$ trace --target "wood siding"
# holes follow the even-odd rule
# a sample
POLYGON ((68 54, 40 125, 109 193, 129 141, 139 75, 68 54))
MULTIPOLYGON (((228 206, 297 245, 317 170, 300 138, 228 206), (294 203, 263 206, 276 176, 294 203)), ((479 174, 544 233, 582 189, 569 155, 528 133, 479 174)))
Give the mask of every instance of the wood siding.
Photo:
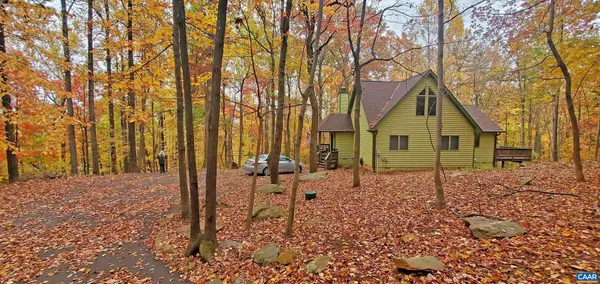
POLYGON ((479 148, 475 148, 474 166, 478 168, 493 168, 494 152, 494 139, 496 135, 495 133, 482 133, 480 136, 480 141, 479 148))
POLYGON ((354 132, 338 132, 334 133, 335 137, 334 142, 334 148, 338 149, 338 164, 342 167, 351 167, 353 159, 353 146, 354 132))
POLYGON ((338 113, 347 113, 349 100, 349 94, 346 92, 342 93, 339 93, 338 96, 338 113))
MULTIPOLYGON (((378 132, 376 145, 378 153, 377 169, 381 171, 399 169, 410 169, 433 168, 434 152, 431 143, 435 144, 435 116, 430 116, 428 121, 429 133, 426 126, 427 116, 416 116, 416 95, 427 87, 434 91, 436 90, 436 82, 427 76, 417 84, 398 105, 385 116, 377 126, 378 132), (409 135, 408 150, 389 150, 390 135, 409 135), (430 140, 429 131, 432 135, 430 140)), ((459 136, 459 149, 452 151, 442 151, 441 158, 442 166, 446 168, 473 167, 474 145, 474 130, 472 126, 446 96, 443 102, 443 135, 459 136)), ((371 165, 371 144, 372 134, 368 132, 366 119, 362 118, 361 123, 361 154, 366 164, 371 165)))

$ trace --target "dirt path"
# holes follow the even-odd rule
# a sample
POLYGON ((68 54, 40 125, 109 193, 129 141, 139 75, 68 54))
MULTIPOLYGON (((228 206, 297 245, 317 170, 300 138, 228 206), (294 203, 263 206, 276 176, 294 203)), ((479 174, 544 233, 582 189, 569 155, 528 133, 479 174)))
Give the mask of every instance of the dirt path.
POLYGON ((0 192, 0 264, 0 282, 88 283, 93 282, 137 282, 170 283, 181 282, 179 274, 171 272, 163 262, 156 260, 148 244, 153 225, 158 218, 178 210, 178 196, 166 188, 179 186, 175 172, 163 175, 155 174, 127 175, 100 177, 82 177, 32 181, 4 187, 0 192))

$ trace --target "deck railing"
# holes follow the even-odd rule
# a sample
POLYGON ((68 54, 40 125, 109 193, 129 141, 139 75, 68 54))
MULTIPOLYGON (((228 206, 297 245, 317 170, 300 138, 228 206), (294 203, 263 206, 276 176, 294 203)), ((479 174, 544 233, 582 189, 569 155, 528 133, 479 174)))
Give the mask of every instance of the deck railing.
POLYGON ((526 161, 532 161, 532 149, 530 148, 508 147, 506 146, 501 146, 496 149, 496 161, 506 162, 504 161, 516 162, 520 163, 526 161))

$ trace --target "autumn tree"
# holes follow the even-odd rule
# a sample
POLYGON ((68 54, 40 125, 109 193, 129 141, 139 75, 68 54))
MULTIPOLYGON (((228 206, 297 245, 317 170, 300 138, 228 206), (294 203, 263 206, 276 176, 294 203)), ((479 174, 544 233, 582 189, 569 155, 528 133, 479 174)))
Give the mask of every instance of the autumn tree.
POLYGON ((571 76, 568 68, 555 45, 553 39, 555 11, 555 0, 550 0, 550 7, 548 29, 546 32, 547 43, 564 77, 565 83, 565 100, 566 98, 568 112, 571 125, 573 144, 573 160, 575 167, 576 177, 578 181, 585 181, 580 153, 581 152, 580 145, 580 139, 579 128, 571 94, 571 76))
POLYGON ((436 207, 439 209, 443 209, 446 207, 440 169, 441 169, 441 159, 442 131, 442 105, 444 97, 446 97, 441 94, 445 94, 444 77, 444 23, 444 0, 438 0, 438 35, 437 39, 438 43, 437 58, 437 83, 436 106, 436 142, 434 162, 434 178, 436 197, 436 207))
MULTIPOLYGON (((6 155, 7 153, 7 160, 8 176, 9 182, 15 182, 19 175, 18 160, 16 154, 16 136, 15 125, 11 116, 13 109, 11 102, 11 96, 6 87, 7 83, 7 77, 4 68, 0 67, 0 86, 3 86, 0 90, 2 97, 2 103, 5 121, 5 132, 7 144, 6 155)), ((0 52, 4 58, 7 56, 5 42, 4 21, 0 21, 0 52)), ((9 0, 2 0, 0 3, 0 13, 2 13, 2 17, 5 18, 5 10, 4 6, 9 0)))
POLYGON ((70 159, 70 168, 72 176, 78 174, 77 150, 76 141, 75 126, 73 120, 74 115, 73 104, 73 99, 71 96, 72 89, 71 74, 71 59, 69 41, 68 13, 67 9, 66 0, 61 0, 62 35, 63 37, 63 52, 65 65, 63 70, 64 74, 64 88, 67 93, 66 103, 67 107, 67 114, 71 120, 68 126, 69 151, 70 159))

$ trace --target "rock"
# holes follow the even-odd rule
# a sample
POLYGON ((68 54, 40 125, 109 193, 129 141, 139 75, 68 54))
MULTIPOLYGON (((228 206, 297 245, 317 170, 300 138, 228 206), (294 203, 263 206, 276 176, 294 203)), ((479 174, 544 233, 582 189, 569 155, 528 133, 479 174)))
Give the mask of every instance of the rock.
POLYGON ((260 212, 268 208, 270 206, 264 202, 262 202, 259 204, 254 206, 253 209, 253 215, 251 216, 255 217, 260 212))
POLYGON ((256 190, 257 192, 267 194, 281 194, 285 193, 285 189, 276 184, 265 184, 256 190))
POLYGON ((466 175, 462 172, 457 172, 450 174, 450 178, 451 176, 452 178, 461 176, 466 175))
POLYGON ((417 256, 419 257, 405 258, 394 258, 393 261, 397 269, 401 270, 410 271, 418 271, 427 272, 443 270, 445 268, 445 264, 435 257, 431 256, 427 256, 423 257, 417 256))
POLYGON ((518 183, 521 185, 531 185, 531 184, 533 180, 531 177, 519 177, 518 179, 518 183))
POLYGON ((244 283, 244 279, 243 274, 240 274, 236 280, 235 280, 234 284, 242 284, 244 283))
POLYGON ((189 237, 190 233, 190 229, 189 225, 183 225, 185 226, 181 226, 177 231, 179 234, 185 237, 189 237))
POLYGON ((284 265, 290 264, 296 257, 299 254, 294 250, 290 249, 285 251, 277 257, 276 261, 284 265))
POLYGON ((162 230, 156 234, 154 246, 155 246, 155 250, 159 252, 166 253, 173 252, 174 250, 174 246, 169 244, 165 242, 165 234, 162 230))
POLYGON ((221 284, 223 283, 222 280, 221 280, 217 278, 216 278, 208 282, 206 283, 208 284, 221 284))
POLYGON ((242 244, 236 241, 232 240, 227 240, 220 243, 219 246, 221 249, 225 249, 233 247, 236 248, 241 248, 242 244))
POLYGON ((202 241, 200 244, 200 248, 199 250, 201 258, 203 261, 210 262, 214 256, 214 252, 218 245, 214 242, 208 241, 202 241))
POLYGON ((312 261, 306 265, 307 274, 308 273, 319 273, 323 271, 327 266, 331 259, 328 255, 323 255, 316 258, 312 261))
POLYGON ((503 238, 512 237, 525 234, 526 230, 522 226, 515 222, 508 220, 506 221, 489 219, 479 216, 475 216, 463 219, 469 224, 469 228, 474 236, 477 238, 482 239, 503 238))
POLYGON ((283 207, 279 206, 270 206, 263 202, 260 203, 262 204, 260 204, 254 208, 253 213, 253 219, 256 220, 262 220, 266 219, 283 217, 285 215, 285 211, 283 207))
POLYGON ((217 208, 228 208, 229 206, 228 204, 222 201, 220 197, 218 198, 217 199, 217 208))
POLYGON ((325 171, 321 171, 319 172, 311 173, 306 175, 300 176, 299 179, 301 181, 309 181, 327 178, 328 177, 328 173, 325 171))
POLYGON ((256 263, 265 265, 270 263, 275 260, 278 256, 280 251, 279 247, 276 244, 272 243, 268 243, 268 244, 259 249, 258 251, 254 253, 253 257, 253 261, 256 263))

